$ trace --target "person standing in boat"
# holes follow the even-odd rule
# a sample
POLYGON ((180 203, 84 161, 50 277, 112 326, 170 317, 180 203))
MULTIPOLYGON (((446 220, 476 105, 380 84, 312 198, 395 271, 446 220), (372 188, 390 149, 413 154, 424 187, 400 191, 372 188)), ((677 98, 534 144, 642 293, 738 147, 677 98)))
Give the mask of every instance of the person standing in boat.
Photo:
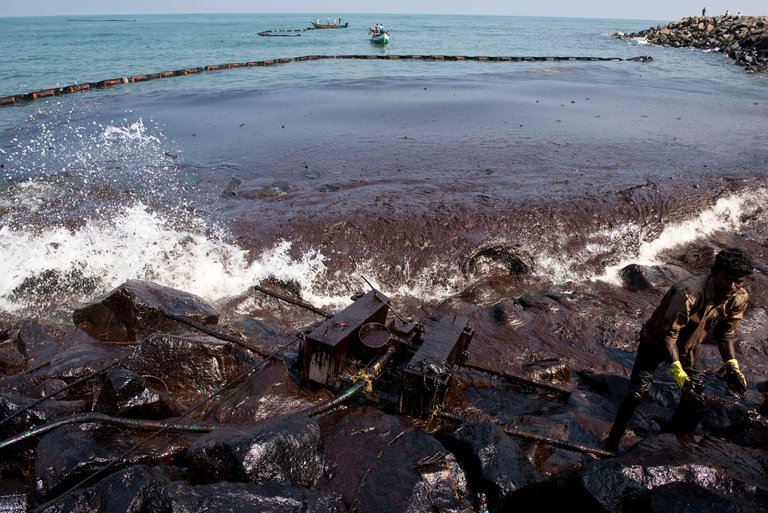
POLYGON ((716 373, 727 380, 729 391, 741 396, 747 389, 746 379, 740 369, 735 353, 735 335, 749 303, 749 295, 744 286, 746 278, 753 272, 754 265, 750 255, 738 248, 726 248, 718 253, 709 274, 691 277, 674 284, 667 292, 659 305, 643 326, 626 397, 620 405, 605 445, 606 449, 616 452, 635 409, 644 399, 652 385, 654 372, 661 362, 669 363, 668 372, 682 392, 680 401, 667 429, 671 432, 694 432, 704 412, 703 379, 698 368, 694 368, 696 350, 711 331, 724 363, 716 373))

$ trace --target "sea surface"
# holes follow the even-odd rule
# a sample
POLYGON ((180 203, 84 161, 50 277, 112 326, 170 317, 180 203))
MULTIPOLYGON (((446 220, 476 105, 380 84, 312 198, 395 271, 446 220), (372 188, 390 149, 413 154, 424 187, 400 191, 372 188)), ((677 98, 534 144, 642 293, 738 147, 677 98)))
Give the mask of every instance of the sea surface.
POLYGON ((409 55, 620 58, 615 61, 490 62, 419 59, 325 59, 205 72, 58 96, 0 108, 0 256, 5 270, 0 285, 0 307, 11 312, 67 321, 74 307, 130 279, 150 280, 197 294, 221 308, 224 318, 255 315, 252 285, 271 280, 291 287, 316 306, 339 308, 371 282, 407 309, 465 299, 464 310, 547 287, 620 290, 618 271, 628 263, 655 264, 686 250, 748 232, 762 245, 768 152, 768 77, 745 72, 720 53, 658 47, 613 37, 671 21, 513 17, 312 13, 305 15, 185 15, 0 18, 0 97, 101 80, 194 67, 313 55, 344 56, 409 55), (385 48, 370 43, 368 27, 382 22, 392 35, 385 48), (338 30, 307 30, 312 20, 332 17, 350 25, 338 30), (650 55, 650 63, 627 59, 650 55))

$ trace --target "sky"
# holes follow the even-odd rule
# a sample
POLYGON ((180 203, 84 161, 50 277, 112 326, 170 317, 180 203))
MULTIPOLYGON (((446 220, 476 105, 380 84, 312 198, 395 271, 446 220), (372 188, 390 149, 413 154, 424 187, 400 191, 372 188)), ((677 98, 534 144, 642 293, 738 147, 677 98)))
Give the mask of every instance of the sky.
POLYGON ((74 0, 67 2, 59 0, 0 0, 0 17, 14 16, 98 15, 181 13, 306 13, 314 17, 331 17, 362 13, 381 14, 460 14, 608 18, 673 21, 688 16, 700 15, 705 6, 709 15, 723 15, 728 8, 731 14, 756 15, 768 15, 768 0, 718 0, 714 1, 668 0, 538 0, 528 2, 505 0, 391 0, 383 1, 347 0, 221 0, 74 0))

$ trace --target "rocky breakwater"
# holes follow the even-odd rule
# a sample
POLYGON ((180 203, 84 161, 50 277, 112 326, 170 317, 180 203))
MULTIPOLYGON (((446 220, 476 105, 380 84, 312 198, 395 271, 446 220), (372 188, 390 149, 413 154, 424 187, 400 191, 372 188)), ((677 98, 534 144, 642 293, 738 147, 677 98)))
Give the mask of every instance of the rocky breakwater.
POLYGON ((738 16, 726 16, 706 17, 698 16, 684 18, 679 21, 629 34, 618 33, 613 36, 621 39, 642 38, 653 44, 675 47, 691 47, 724 53, 750 72, 765 72, 768 68, 768 17, 738 16))

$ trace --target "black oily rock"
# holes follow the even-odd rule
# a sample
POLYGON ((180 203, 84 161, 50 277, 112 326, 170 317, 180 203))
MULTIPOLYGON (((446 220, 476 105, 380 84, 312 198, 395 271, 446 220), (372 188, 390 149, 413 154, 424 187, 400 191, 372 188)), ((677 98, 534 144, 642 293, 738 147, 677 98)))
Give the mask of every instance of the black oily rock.
POLYGON ((259 483, 287 483, 310 487, 315 486, 326 478, 328 469, 325 457, 322 451, 323 444, 320 429, 316 421, 300 413, 268 419, 254 425, 221 428, 196 440, 188 449, 186 459, 189 466, 201 482, 211 482, 225 480, 259 483))
POLYGON ((398 512, 471 511, 465 501, 469 495, 465 473, 454 456, 448 451, 434 438, 416 430, 407 429, 398 435, 394 435, 392 439, 369 465, 367 474, 362 478, 350 508, 360 512, 398 512))
POLYGON ((210 513, 250 513, 259 512, 282 513, 346 513, 346 508, 335 499, 321 495, 313 490, 301 487, 288 485, 260 485, 249 483, 220 482, 211 484, 194 485, 181 481, 168 484, 159 488, 149 501, 144 511, 171 513, 203 512, 210 513))
POLYGON ((163 485, 171 483, 174 472, 170 472, 163 466, 152 467, 145 465, 135 465, 116 471, 82 492, 66 494, 63 498, 40 505, 34 512, 39 513, 67 513, 71 512, 110 513, 141 511, 144 504, 148 504, 150 499, 163 485))
MULTIPOLYGON (((759 449, 742 447, 712 436, 662 434, 645 439, 624 455, 585 466, 578 472, 578 480, 584 491, 608 513, 622 513, 628 503, 644 503, 658 487, 675 483, 686 483, 707 488, 713 493, 730 500, 732 508, 739 501, 768 509, 768 452, 759 449)), ((703 513, 723 510, 704 508, 696 511, 703 513)))
POLYGON ((190 441, 177 433, 164 433, 147 440, 146 433, 130 431, 122 434, 110 427, 98 427, 100 424, 63 425, 44 435, 38 443, 34 469, 36 498, 43 500, 56 496, 87 477, 94 477, 95 473, 117 465, 117 459, 121 457, 120 465, 144 464, 167 464, 180 458, 190 441), (142 451, 127 451, 136 447, 137 442, 142 442, 142 451))
POLYGON ((15 434, 37 425, 48 423, 60 418, 88 411, 89 402, 85 400, 61 401, 46 401, 33 405, 36 401, 32 399, 14 394, 8 394, 0 393, 0 419, 5 419, 0 429, 0 434, 5 435, 15 434))
POLYGON ((157 390, 149 384, 148 379, 129 370, 120 368, 108 371, 104 380, 103 385, 94 400, 93 411, 115 416, 151 419, 162 419, 183 414, 184 410, 179 404, 172 400, 164 390, 157 390))
POLYGON ((140 375, 150 375, 161 380, 165 385, 171 397, 182 404, 191 405, 193 401, 199 400, 201 395, 207 395, 218 391, 241 372, 238 362, 231 352, 231 345, 209 336, 187 336, 156 333, 146 337, 122 366, 140 375))
POLYGON ((512 438, 503 431, 501 427, 485 422, 467 422, 442 440, 453 452, 457 454, 468 472, 486 493, 490 501, 490 505, 494 506, 507 501, 514 492, 531 484, 544 480, 544 476, 540 474, 527 458, 520 446, 520 441, 512 438))
POLYGON ((183 317, 207 325, 214 325, 218 323, 219 313, 198 296, 190 293, 140 280, 129 280, 116 288, 87 305, 73 311, 73 322, 77 325, 82 325, 86 331, 97 331, 101 337, 104 332, 116 340, 138 341, 156 331, 162 331, 174 333, 187 327, 168 316, 183 317))

